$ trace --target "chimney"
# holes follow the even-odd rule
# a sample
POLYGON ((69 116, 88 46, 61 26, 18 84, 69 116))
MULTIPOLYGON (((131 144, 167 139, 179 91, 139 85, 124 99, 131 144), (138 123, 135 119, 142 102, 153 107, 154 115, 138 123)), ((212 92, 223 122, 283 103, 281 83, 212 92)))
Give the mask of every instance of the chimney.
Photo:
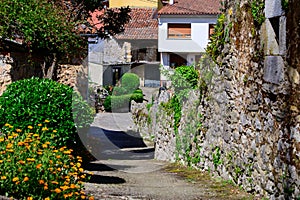
POLYGON ((174 0, 169 0, 169 4, 171 5, 174 4, 174 0))

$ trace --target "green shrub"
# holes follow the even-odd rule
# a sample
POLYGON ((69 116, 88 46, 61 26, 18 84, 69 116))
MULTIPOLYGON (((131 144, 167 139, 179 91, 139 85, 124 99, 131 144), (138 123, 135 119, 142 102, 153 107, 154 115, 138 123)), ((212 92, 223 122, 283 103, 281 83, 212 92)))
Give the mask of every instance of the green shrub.
POLYGON ((126 89, 128 93, 132 93, 133 91, 139 87, 140 83, 138 75, 131 73, 126 73, 122 76, 121 81, 121 86, 126 89))
POLYGON ((0 194, 19 199, 75 199, 86 198, 83 191, 83 181, 86 180, 86 176, 81 167, 82 158, 72 156, 72 150, 65 147, 55 148, 50 141, 42 141, 41 139, 46 134, 52 135, 52 137, 58 137, 54 134, 55 130, 50 131, 47 127, 36 126, 41 130, 32 134, 32 130, 36 128, 29 126, 25 129, 15 129, 17 132, 13 132, 13 127, 6 123, 0 136, 0 194))
POLYGON ((123 87, 114 87, 112 94, 116 96, 118 96, 122 95, 127 94, 127 90, 123 87))
POLYGON ((136 94, 134 93, 142 94, 143 94, 143 93, 142 89, 138 89, 140 88, 137 89, 132 93, 136 94))
POLYGON ((70 87, 48 79, 31 78, 17 81, 9 85, 6 90, 0 98, 0 129, 6 123, 12 124, 14 126, 22 129, 33 124, 42 124, 47 121, 47 128, 56 129, 58 137, 54 140, 58 146, 63 146, 67 144, 67 142, 74 141, 77 136, 76 127, 79 128, 85 127, 93 121, 93 111, 83 99, 80 95, 73 93, 73 91, 70 87), (76 124, 74 122, 75 118, 76 124))
POLYGON ((105 99, 104 103, 104 107, 107 112, 109 112, 113 111, 113 112, 117 111, 117 112, 122 110, 123 111, 129 111, 130 106, 130 102, 133 100, 138 103, 142 103, 143 101, 143 94, 137 93, 132 93, 134 94, 129 94, 118 96, 109 96, 105 99))

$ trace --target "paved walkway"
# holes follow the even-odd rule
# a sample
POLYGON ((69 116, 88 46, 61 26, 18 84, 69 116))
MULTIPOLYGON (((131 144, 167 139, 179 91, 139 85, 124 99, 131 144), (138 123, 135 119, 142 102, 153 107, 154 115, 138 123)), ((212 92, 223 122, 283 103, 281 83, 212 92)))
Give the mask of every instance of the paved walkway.
POLYGON ((227 188, 216 190, 215 185, 210 179, 199 182, 190 182, 174 173, 170 173, 165 168, 169 163, 153 160, 154 148, 145 144, 138 133, 131 131, 132 121, 129 113, 101 113, 97 115, 88 135, 87 143, 94 146, 94 148, 98 150, 93 153, 98 160, 89 164, 86 169, 94 173, 91 179, 85 186, 88 193, 94 195, 95 199, 100 199, 115 200, 121 199, 130 200, 139 199, 143 200, 147 199, 152 200, 174 200, 211 199, 244 199, 245 195, 236 195, 236 193, 228 193, 227 188))

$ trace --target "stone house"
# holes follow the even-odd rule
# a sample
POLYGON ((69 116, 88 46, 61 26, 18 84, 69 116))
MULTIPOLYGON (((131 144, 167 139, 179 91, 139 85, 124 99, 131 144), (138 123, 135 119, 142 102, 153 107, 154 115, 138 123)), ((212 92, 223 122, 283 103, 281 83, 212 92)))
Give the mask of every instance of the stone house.
POLYGON ((122 33, 108 39, 104 40, 94 37, 89 37, 89 75, 91 82, 101 85, 115 85, 120 79, 123 74, 127 72, 133 72, 140 76, 141 86, 159 86, 160 75, 157 48, 157 28, 158 30, 157 21, 157 8, 133 8, 130 14, 131 18, 130 22, 125 25, 125 31, 122 33))
MULTIPOLYGON (((220 7, 219 0, 170 0, 158 13, 158 51, 160 54, 161 65, 166 69, 171 69, 183 65, 191 65, 197 63, 209 42, 210 35, 212 34, 217 20, 217 15, 220 13, 219 8, 220 7)), ((166 82, 167 78, 162 76, 162 82, 166 82)))

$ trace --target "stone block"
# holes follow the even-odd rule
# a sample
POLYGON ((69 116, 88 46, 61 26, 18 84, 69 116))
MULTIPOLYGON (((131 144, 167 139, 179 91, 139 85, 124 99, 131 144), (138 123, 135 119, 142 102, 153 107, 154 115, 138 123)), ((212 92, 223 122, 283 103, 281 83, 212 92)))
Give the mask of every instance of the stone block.
POLYGON ((276 38, 276 34, 273 28, 269 19, 266 19, 265 22, 265 24, 262 30, 263 30, 261 41, 263 41, 264 50, 264 54, 267 55, 279 55, 280 53, 279 43, 277 42, 276 38))
POLYGON ((270 18, 280 16, 282 15, 283 11, 282 12, 281 0, 265 0, 265 14, 266 18, 270 18))
POLYGON ((286 39, 286 18, 285 16, 281 16, 280 18, 279 25, 279 54, 282 55, 286 55, 287 46, 286 39))
POLYGON ((264 81, 275 84, 280 84, 284 79, 284 62, 282 57, 280 56, 267 56, 265 57, 264 70, 264 75, 263 77, 264 81))

